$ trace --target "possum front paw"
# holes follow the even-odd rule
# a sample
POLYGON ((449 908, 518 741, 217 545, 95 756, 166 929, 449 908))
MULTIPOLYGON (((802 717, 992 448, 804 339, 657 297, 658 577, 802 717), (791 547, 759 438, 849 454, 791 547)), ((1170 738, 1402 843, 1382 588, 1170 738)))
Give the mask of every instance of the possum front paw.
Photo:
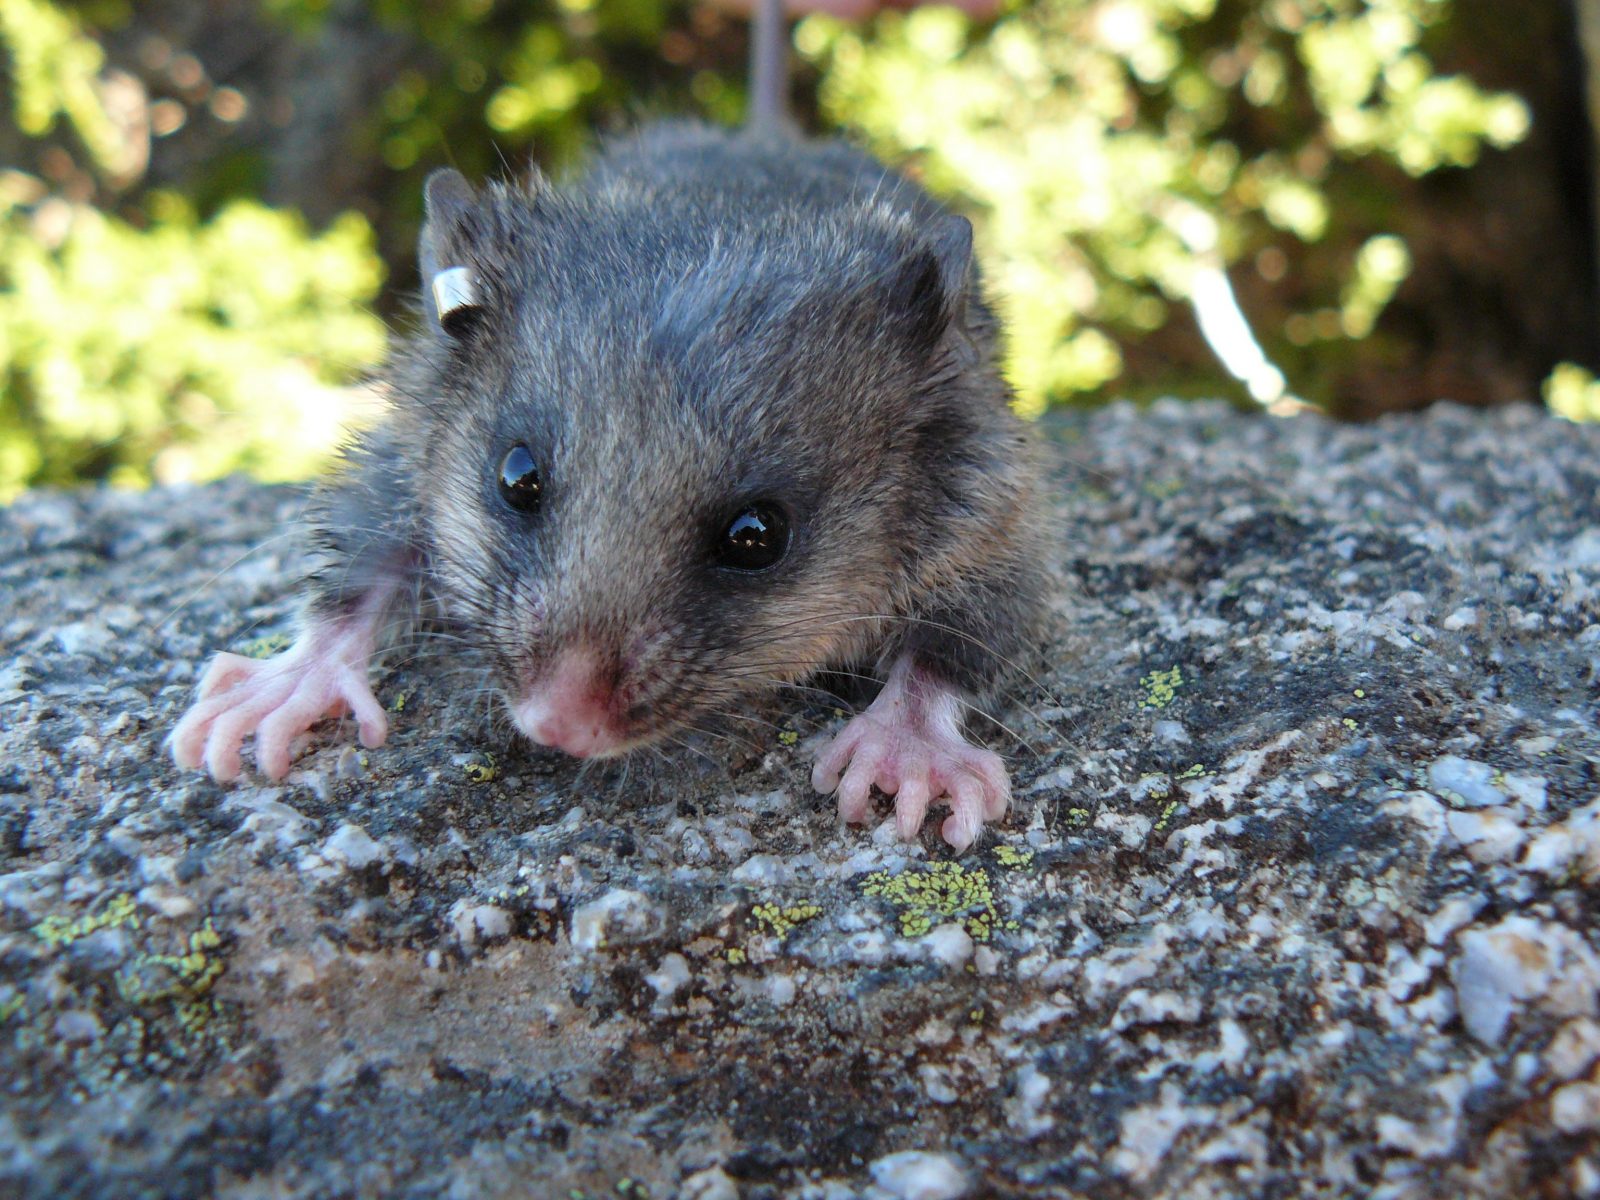
POLYGON ((840 816, 849 824, 867 820, 872 786, 895 797, 896 824, 900 837, 909 841, 918 835, 930 804, 942 799, 952 811, 941 826, 941 836, 960 853, 976 840, 984 823, 1002 818, 1009 804, 1010 788, 1006 767, 998 755, 967 743, 961 733, 959 697, 945 686, 903 660, 891 671, 889 682, 869 708, 852 719, 820 755, 813 769, 812 784, 820 792, 837 791, 840 816))
POLYGON ((313 624, 288 651, 269 660, 257 660, 230 653, 218 653, 203 676, 196 701, 170 735, 169 746, 175 761, 187 770, 203 766, 218 781, 228 781, 240 774, 240 744, 253 731, 257 769, 272 780, 283 779, 290 767, 290 742, 325 716, 356 715, 362 744, 372 749, 384 743, 388 722, 366 679, 374 638, 370 623, 355 621, 313 624))

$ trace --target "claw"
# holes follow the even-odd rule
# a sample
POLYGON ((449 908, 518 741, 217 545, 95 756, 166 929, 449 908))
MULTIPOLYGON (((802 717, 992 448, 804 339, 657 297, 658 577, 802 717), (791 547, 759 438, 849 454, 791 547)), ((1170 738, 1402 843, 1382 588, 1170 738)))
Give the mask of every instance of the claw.
POLYGON ((206 671, 198 690, 198 699, 169 736, 168 743, 175 762, 188 770, 203 766, 218 781, 230 781, 240 773, 240 749, 246 736, 256 734, 256 766, 268 779, 281 779, 289 772, 292 740, 327 715, 356 714, 363 745, 374 749, 386 739, 387 719, 366 681, 375 634, 375 622, 359 615, 341 622, 314 622, 286 653, 264 661, 227 653, 218 654, 206 671))
POLYGON ((976 840, 986 822, 1002 819, 1009 805, 1010 787, 1004 763, 995 753, 970 745, 961 734, 959 701, 953 692, 901 659, 882 692, 868 709, 852 719, 819 756, 812 773, 813 788, 824 793, 836 790, 841 818, 847 823, 863 823, 869 814, 872 787, 895 796, 896 829, 903 840, 915 839, 923 824, 930 804, 941 800, 952 810, 940 828, 943 839, 960 853, 976 840))

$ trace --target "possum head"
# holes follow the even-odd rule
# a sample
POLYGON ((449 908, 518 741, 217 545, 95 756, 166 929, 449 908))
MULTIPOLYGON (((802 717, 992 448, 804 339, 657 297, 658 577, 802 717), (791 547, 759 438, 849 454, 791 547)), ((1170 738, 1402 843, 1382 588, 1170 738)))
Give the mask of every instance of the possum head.
POLYGON ((906 215, 865 202, 819 218, 780 211, 758 224, 622 188, 559 191, 536 179, 524 190, 495 185, 477 196, 457 174, 443 171, 430 181, 421 255, 428 332, 419 351, 429 383, 413 390, 428 410, 427 500, 435 573, 451 613, 489 651, 516 725, 534 741, 583 757, 620 754, 732 709, 759 692, 827 667, 874 661, 921 594, 940 585, 970 528, 983 465, 965 454, 973 345, 965 328, 971 245, 967 222, 946 216, 921 229, 906 215))

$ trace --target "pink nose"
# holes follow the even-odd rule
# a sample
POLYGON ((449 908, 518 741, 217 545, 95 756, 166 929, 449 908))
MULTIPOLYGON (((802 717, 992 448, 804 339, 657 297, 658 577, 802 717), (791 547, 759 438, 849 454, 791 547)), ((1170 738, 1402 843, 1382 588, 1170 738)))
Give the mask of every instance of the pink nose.
POLYGON ((598 680, 594 658, 584 651, 570 651, 562 655, 544 677, 531 686, 512 706, 513 719, 522 732, 536 743, 561 750, 576 757, 604 756, 621 748, 624 741, 613 724, 609 708, 612 690, 598 680))

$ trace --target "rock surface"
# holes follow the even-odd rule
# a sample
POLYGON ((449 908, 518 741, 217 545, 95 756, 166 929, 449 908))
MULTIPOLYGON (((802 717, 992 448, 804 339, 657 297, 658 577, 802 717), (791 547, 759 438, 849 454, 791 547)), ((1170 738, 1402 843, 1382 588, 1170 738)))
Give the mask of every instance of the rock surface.
POLYGON ((1517 408, 1483 415, 1449 408, 1357 429, 1166 404, 1061 421, 1061 592, 1035 679, 1008 694, 987 737, 1012 760, 1018 796, 1009 819, 958 860, 929 832, 913 846, 881 828, 844 829, 806 782, 809 751, 841 719, 832 705, 797 701, 677 762, 608 773, 520 750, 484 720, 474 677, 407 653, 378 680, 393 734, 371 753, 335 724, 318 731, 284 784, 216 784, 173 768, 160 747, 207 655, 220 648, 267 650, 292 626, 296 495, 236 481, 184 491, 28 496, 0 516, 0 1192, 30 1196, 746 1197, 1600 1195, 1600 735, 1600 434, 1517 408))

